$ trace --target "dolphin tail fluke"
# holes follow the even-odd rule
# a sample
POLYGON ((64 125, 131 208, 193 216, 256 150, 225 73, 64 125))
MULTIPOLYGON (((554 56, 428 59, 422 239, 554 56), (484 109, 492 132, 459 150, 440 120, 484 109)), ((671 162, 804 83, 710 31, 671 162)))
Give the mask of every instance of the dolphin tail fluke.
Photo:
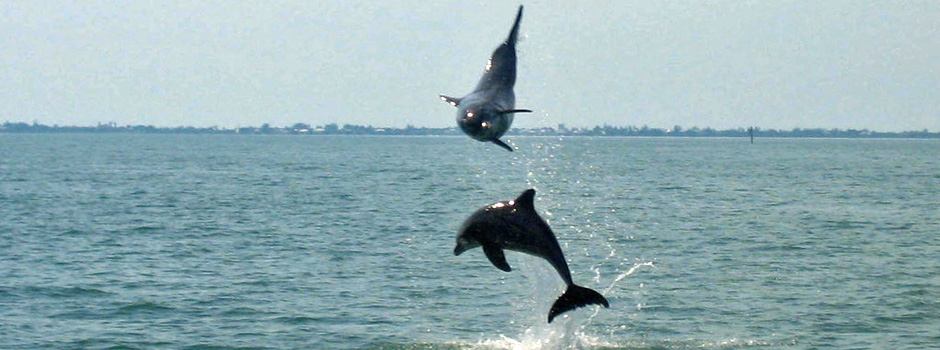
POLYGON ((513 151, 512 147, 502 141, 498 139, 491 141, 496 144, 511 152, 513 151))
POLYGON ((555 317, 565 312, 581 307, 593 304, 609 307, 608 300, 599 293, 591 289, 571 284, 568 287, 564 294, 559 297, 553 305, 548 316, 548 322, 551 323, 555 317))
POLYGON ((520 5, 518 11, 514 24, 508 37, 506 41, 509 45, 514 46, 517 40, 519 28, 519 24, 520 24, 523 12, 523 7, 524 6, 520 5))

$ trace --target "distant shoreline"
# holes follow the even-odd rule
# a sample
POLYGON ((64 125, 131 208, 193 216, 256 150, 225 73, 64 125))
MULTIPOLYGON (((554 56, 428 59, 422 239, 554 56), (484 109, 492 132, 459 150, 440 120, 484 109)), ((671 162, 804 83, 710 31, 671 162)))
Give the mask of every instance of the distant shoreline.
MULTIPOLYGON (((95 126, 49 126, 37 123, 30 124, 6 122, 0 125, 0 133, 24 133, 28 134, 49 133, 169 134, 222 134, 245 135, 366 135, 389 136, 458 136, 463 134, 455 127, 433 128, 408 126, 404 128, 328 124, 321 126, 311 126, 307 124, 298 123, 288 127, 273 127, 267 124, 257 127, 222 128, 214 127, 202 128, 181 126, 177 127, 160 127, 139 125, 119 126, 114 123, 102 124, 95 126)), ((598 126, 591 128, 568 128, 561 124, 556 128, 512 128, 507 136, 550 136, 635 137, 724 137, 737 138, 750 136, 749 128, 724 129, 702 128, 694 127, 687 129, 677 126, 671 129, 628 126, 598 126)), ((912 139, 940 139, 940 132, 920 131, 886 132, 852 129, 797 128, 789 130, 763 129, 754 126, 752 135, 756 138, 817 138, 912 139)))

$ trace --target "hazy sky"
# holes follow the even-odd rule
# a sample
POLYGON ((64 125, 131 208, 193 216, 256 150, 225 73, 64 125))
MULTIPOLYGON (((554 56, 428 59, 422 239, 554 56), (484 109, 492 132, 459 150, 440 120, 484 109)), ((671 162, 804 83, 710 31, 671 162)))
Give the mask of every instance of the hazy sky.
MULTIPOLYGON (((437 98, 440 93, 462 97, 474 87, 491 52, 508 34, 517 5, 503 1, 315 1, 15 1, 0 1, 0 121, 69 125, 94 125, 100 122, 165 126, 244 126, 343 123, 383 126, 453 126, 455 109, 437 98)), ((536 110, 534 114, 516 116, 516 127, 618 125, 734 128, 754 125, 765 128, 865 128, 882 131, 940 129, 940 1, 876 1, 838 0, 816 1, 527 1, 521 28, 516 107, 536 110)))

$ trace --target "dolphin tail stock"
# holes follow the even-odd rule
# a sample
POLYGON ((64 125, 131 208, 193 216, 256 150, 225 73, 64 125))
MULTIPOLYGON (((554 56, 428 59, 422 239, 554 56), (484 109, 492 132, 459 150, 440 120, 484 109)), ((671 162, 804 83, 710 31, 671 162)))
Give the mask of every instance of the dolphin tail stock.
POLYGON ((548 323, 551 323, 555 317, 565 312, 581 307, 593 304, 609 307, 608 300, 599 293, 591 289, 579 286, 574 284, 570 284, 567 289, 556 301, 552 306, 548 316, 548 323))
POLYGON ((517 40, 519 27, 521 20, 523 12, 523 5, 520 5, 517 14, 514 24, 507 39, 506 38, 506 43, 510 45, 510 46, 514 46, 517 40))

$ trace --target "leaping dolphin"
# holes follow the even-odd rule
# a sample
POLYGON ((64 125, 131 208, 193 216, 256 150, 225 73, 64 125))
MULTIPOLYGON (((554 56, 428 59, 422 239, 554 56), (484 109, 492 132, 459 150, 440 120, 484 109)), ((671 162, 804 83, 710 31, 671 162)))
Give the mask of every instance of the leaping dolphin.
POLYGON ((593 304, 609 307, 608 301, 599 293, 591 289, 579 286, 574 284, 564 256, 555 236, 549 226, 536 212, 534 206, 535 189, 528 189, 514 200, 498 202, 481 208, 465 220, 458 232, 454 254, 459 255, 472 248, 481 247, 492 264, 503 271, 511 271, 504 254, 504 249, 521 252, 545 259, 553 266, 567 285, 566 291, 554 302, 548 315, 548 323, 562 313, 581 307, 593 304))
POLYGON ((515 113, 532 112, 526 109, 515 109, 515 101, 513 88, 516 78, 516 53, 515 46, 524 7, 520 5, 514 24, 506 40, 494 51, 487 64, 484 73, 475 89, 469 94, 461 98, 440 95, 441 99, 458 108, 456 116, 457 122, 462 131, 472 138, 484 142, 492 142, 512 152, 511 147, 499 139, 510 128, 515 113))

